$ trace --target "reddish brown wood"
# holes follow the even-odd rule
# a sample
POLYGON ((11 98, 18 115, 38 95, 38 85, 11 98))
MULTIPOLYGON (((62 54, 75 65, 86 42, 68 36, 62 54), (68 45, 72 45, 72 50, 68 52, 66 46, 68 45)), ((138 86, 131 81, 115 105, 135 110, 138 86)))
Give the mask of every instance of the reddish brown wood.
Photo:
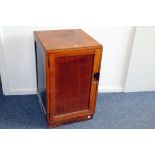
MULTIPOLYGON (((91 112, 95 112, 96 103, 96 99, 98 91, 98 87, 99 81, 96 81, 94 78, 94 76, 92 76, 92 82, 90 94, 90 104, 91 102, 90 106, 90 110, 91 112)), ((102 49, 96 49, 94 60, 93 73, 93 75, 96 73, 100 72, 101 61, 102 55, 102 49)))
POLYGON ((93 114, 89 113, 89 114, 86 113, 82 115, 77 114, 79 115, 76 117, 71 116, 69 117, 58 117, 61 119, 57 120, 59 119, 52 120, 54 121, 50 121, 49 120, 48 125, 52 127, 56 127, 70 123, 81 121, 84 121, 89 120, 93 118, 93 114))
POLYGON ((94 78, 94 74, 100 72, 100 68, 102 52, 102 45, 96 41, 87 34, 81 30, 59 30, 49 31, 35 32, 35 42, 45 48, 46 53, 46 57, 41 59, 46 59, 46 86, 47 106, 46 113, 49 126, 53 127, 68 123, 70 122, 86 120, 93 118, 95 110, 96 103, 96 99, 98 87, 98 81, 94 78))
POLYGON ((85 48, 89 47, 93 48, 93 47, 95 48, 99 46, 101 46, 98 42, 91 37, 83 31, 80 29, 71 29, 69 30, 59 30, 45 31, 41 31, 35 32, 35 34, 40 42, 44 47, 47 50, 45 51, 49 51, 54 50, 52 51, 59 50, 81 48, 85 48))
POLYGON ((72 112, 84 110, 89 108, 89 101, 91 84, 91 80, 93 65, 94 55, 86 55, 88 56, 82 55, 84 56, 72 56, 60 57, 56 58, 55 65, 56 74, 55 75, 56 82, 55 83, 55 95, 56 101, 55 103, 56 107, 55 111, 55 115, 59 115, 72 112))

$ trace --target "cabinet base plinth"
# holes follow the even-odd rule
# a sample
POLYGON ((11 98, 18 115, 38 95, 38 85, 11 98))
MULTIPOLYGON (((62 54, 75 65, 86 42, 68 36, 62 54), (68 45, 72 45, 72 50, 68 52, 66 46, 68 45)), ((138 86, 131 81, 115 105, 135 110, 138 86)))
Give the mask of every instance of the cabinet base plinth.
POLYGON ((90 114, 92 115, 84 116, 78 116, 78 117, 65 120, 61 121, 48 121, 48 124, 49 128, 53 128, 68 124, 70 124, 76 122, 86 121, 92 119, 94 114, 90 114))

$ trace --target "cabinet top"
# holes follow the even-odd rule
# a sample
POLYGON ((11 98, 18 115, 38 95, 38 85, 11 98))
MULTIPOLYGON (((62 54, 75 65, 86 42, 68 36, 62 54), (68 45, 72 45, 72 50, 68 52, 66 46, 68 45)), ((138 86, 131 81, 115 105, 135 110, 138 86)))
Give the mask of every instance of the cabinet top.
POLYGON ((75 49, 82 48, 89 48, 87 47, 96 48, 100 48, 103 46, 86 33, 80 29, 68 29, 66 30, 58 30, 40 31, 35 31, 34 34, 36 38, 40 41, 43 46, 47 51, 54 50, 75 49))

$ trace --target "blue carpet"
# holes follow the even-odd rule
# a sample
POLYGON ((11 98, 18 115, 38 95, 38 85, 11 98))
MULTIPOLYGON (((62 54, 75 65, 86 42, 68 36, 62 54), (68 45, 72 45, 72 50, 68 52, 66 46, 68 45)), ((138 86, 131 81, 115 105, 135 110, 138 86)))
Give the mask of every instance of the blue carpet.
MULTIPOLYGON (((93 119, 88 121, 81 122, 70 124, 63 126, 57 128, 59 129, 85 129, 90 128, 90 129, 94 128, 109 129, 123 129, 146 128, 155 128, 155 92, 143 92, 139 93, 107 93, 98 95, 96 112, 93 119)), ((0 87, 0 128, 21 128, 19 129, 28 128, 48 128, 44 115, 41 111, 38 102, 37 95, 9 96, 2 96, 1 85, 0 87)))
POLYGON ((39 128, 47 128, 47 124, 44 115, 40 109, 39 105, 38 104, 38 99, 36 95, 31 95, 13 96, 3 96, 2 94, 1 85, 0 87, 0 128, 3 129, 11 128, 12 129, 17 129, 15 128, 21 129, 30 128, 34 129, 39 128))

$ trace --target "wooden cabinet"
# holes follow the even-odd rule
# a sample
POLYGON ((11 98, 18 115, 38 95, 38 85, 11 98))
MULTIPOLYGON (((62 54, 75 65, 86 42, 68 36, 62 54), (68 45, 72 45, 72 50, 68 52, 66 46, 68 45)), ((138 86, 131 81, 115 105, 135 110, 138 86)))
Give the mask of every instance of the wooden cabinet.
POLYGON ((38 31, 34 32, 35 43, 37 76, 37 85, 39 101, 43 108, 47 118, 48 124, 51 127, 55 127, 67 123, 77 121, 88 120, 92 118, 94 114, 96 105, 96 98, 98 90, 98 87, 100 68, 102 53, 102 45, 100 44, 87 34, 83 31, 79 29, 73 29, 71 30, 62 30, 42 31, 38 31))

